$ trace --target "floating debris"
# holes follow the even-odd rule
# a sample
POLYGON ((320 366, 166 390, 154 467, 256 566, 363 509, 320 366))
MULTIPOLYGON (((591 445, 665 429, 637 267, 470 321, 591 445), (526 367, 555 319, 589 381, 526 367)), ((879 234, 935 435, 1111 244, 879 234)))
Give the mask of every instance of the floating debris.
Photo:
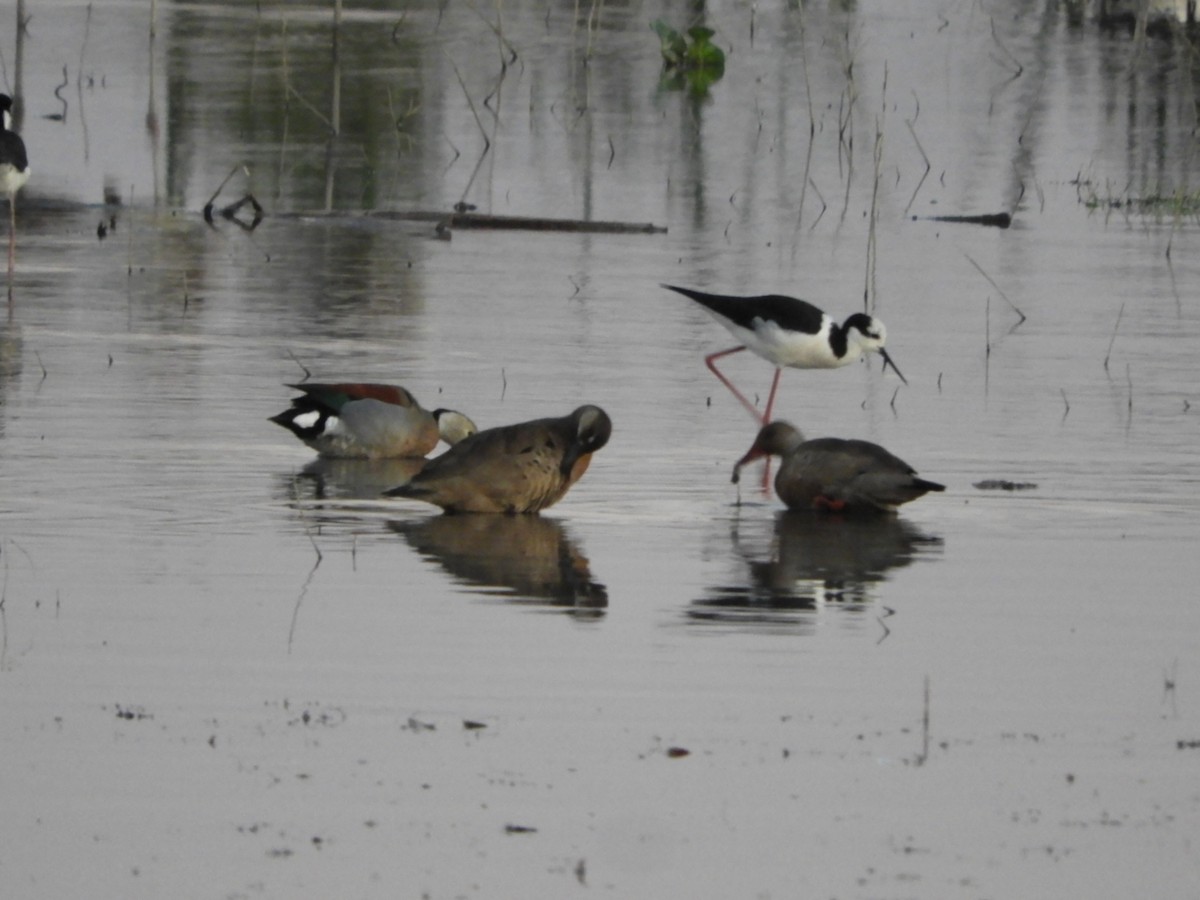
POLYGON ((1004 229, 1010 228, 1012 221, 1012 215, 1006 212, 1001 213, 970 215, 942 215, 921 217, 913 216, 914 221, 921 220, 963 224, 973 224, 1004 229))
POLYGON ((116 708, 116 716, 121 719, 132 721, 139 721, 154 718, 142 706, 135 706, 123 707, 117 703, 116 708))
POLYGON ((1032 482, 1016 482, 1005 479, 987 479, 973 484, 974 487, 980 490, 1003 490, 1008 491, 1029 490, 1036 489, 1038 485, 1032 482))

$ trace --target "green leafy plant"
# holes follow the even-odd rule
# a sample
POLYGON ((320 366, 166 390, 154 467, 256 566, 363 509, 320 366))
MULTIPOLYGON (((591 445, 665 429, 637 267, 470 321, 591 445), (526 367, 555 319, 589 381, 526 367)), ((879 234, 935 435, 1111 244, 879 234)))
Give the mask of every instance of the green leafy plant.
POLYGON ((664 64, 663 85, 669 89, 680 89, 686 85, 696 94, 705 94, 710 86, 724 75, 725 53, 711 41, 716 32, 704 26, 695 26, 687 30, 685 36, 661 20, 656 20, 650 25, 659 37, 664 64))

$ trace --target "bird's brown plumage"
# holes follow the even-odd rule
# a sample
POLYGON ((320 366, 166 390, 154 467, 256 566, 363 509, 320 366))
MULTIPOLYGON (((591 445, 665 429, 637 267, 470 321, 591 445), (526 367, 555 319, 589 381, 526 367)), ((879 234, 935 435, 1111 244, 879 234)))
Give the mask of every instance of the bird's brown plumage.
POLYGON ((535 513, 556 503, 587 470, 593 453, 605 446, 611 433, 611 420, 600 407, 584 405, 565 417, 542 419, 480 431, 429 462, 414 478, 386 494, 420 500, 442 507, 446 512, 535 513))
POLYGON ((783 459, 775 480, 776 494, 790 508, 849 512, 890 511, 931 491, 943 491, 945 486, 918 477, 912 467, 879 445, 867 441, 824 438, 805 441, 800 432, 787 422, 777 420, 762 428, 751 448, 735 466, 733 480, 737 481, 740 467, 763 456, 778 455, 783 459))

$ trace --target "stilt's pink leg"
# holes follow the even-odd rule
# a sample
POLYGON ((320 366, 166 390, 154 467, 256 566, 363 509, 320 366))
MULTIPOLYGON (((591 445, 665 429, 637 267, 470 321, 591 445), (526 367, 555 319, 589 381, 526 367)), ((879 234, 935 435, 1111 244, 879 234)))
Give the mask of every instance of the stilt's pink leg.
POLYGON ((765 418, 742 394, 722 372, 714 365, 717 359, 745 350, 746 346, 739 346, 705 356, 705 363, 710 370, 734 395, 744 407, 760 424, 765 424, 765 418))
POLYGON ((781 368, 777 367, 774 376, 767 403, 762 419, 762 424, 770 424, 774 403, 781 375, 781 368))
MULTIPOLYGON (((761 414, 715 365, 715 360, 746 349, 745 345, 732 348, 709 355, 705 359, 706 364, 713 373, 734 395, 761 426, 769 423, 781 375, 781 369, 776 367, 765 411, 761 414)), ((764 463, 762 489, 764 494, 769 494, 771 485, 771 457, 767 456, 764 463)))
MULTIPOLYGON (((781 375, 781 368, 777 367, 774 376, 762 421, 764 425, 770 423, 775 399, 781 375)), ((766 456, 764 464, 762 490, 765 495, 770 495, 772 457, 766 456)))

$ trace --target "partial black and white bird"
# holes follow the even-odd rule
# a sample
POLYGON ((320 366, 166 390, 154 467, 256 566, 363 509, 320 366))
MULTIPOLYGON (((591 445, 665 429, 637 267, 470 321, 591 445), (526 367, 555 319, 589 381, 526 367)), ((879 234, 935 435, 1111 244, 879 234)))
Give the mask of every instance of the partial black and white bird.
POLYGON ((882 356, 885 368, 890 366, 903 381, 908 383, 885 350, 886 330, 881 321, 864 313, 852 314, 840 325, 821 309, 806 301, 777 294, 743 297, 718 295, 687 288, 663 284, 664 288, 677 292, 697 302, 740 341, 740 345, 705 356, 705 364, 762 426, 770 422, 783 366, 805 369, 842 367, 854 362, 866 353, 877 352, 882 356), (717 359, 748 349, 775 365, 775 373, 765 409, 761 413, 715 365, 717 359))
POLYGON ((8 94, 0 94, 0 168, 0 188, 8 199, 10 214, 8 257, 8 279, 10 291, 14 268, 16 222, 15 209, 16 194, 26 183, 31 176, 25 144, 19 134, 12 130, 12 114, 13 100, 8 94))
POLYGON ((352 459, 386 459, 423 457, 435 449, 439 439, 452 446, 477 431, 475 424, 464 414, 450 409, 425 410, 411 392, 398 385, 371 383, 299 383, 288 386, 302 393, 293 399, 289 408, 270 418, 324 457, 352 459))

